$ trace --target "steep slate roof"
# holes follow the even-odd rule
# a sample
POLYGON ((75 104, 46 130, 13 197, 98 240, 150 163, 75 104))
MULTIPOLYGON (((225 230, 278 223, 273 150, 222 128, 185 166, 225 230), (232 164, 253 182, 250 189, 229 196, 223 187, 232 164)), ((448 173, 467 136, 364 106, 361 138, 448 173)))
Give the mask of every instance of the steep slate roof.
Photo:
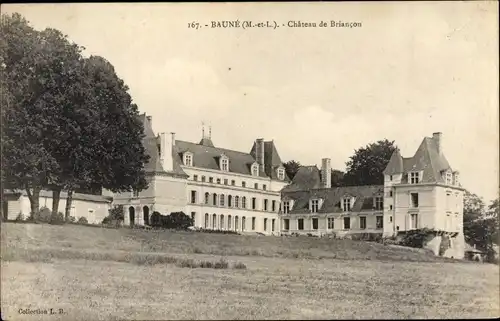
POLYGON ((288 192, 299 191, 309 189, 317 189, 321 188, 321 178, 320 171, 317 166, 314 165, 310 166, 301 166, 295 175, 290 185, 286 186, 281 192, 288 192))
POLYGON ((374 206, 374 198, 377 196, 383 196, 383 185, 374 185, 372 186, 361 186, 339 187, 327 189, 314 189, 288 192, 284 190, 282 192, 284 200, 295 200, 292 210, 289 212, 292 214, 303 214, 310 213, 309 208, 309 201, 314 198, 320 198, 324 200, 322 206, 317 213, 338 213, 342 212, 341 205, 341 199, 345 196, 354 197, 355 201, 351 208, 352 212, 372 211, 374 206))
MULTIPOLYGON (((407 158, 403 158, 397 149, 393 154, 384 172, 387 175, 406 173, 413 171, 423 171, 422 183, 444 183, 444 179, 440 172, 447 170, 452 170, 446 158, 443 153, 439 153, 435 140, 429 137, 425 137, 413 157, 407 158)), ((408 179, 406 175, 403 175, 402 184, 407 183, 408 179)))
POLYGON ((172 152, 173 160, 173 170, 168 172, 164 170, 161 164, 158 146, 160 145, 160 137, 155 135, 152 128, 152 124, 147 118, 145 113, 139 116, 139 118, 142 122, 144 126, 144 132, 145 136, 142 141, 144 147, 146 151, 146 154, 150 157, 149 162, 145 164, 145 171, 148 173, 168 173, 175 174, 183 176, 188 176, 182 169, 180 165, 181 163, 176 155, 175 148, 172 152))

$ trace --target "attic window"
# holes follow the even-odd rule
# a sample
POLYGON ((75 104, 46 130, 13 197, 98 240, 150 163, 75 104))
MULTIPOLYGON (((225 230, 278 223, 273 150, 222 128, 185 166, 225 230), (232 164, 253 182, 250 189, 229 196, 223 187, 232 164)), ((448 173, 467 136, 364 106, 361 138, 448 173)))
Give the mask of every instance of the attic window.
POLYGON ((419 183, 419 174, 421 173, 417 172, 411 172, 410 175, 410 184, 415 184, 419 183))
POLYGON ((283 213, 286 214, 288 214, 290 211, 290 202, 288 201, 284 201, 282 204, 283 213))
POLYGON ((447 171, 446 174, 446 184, 448 185, 452 185, 453 180, 452 179, 452 173, 449 171, 447 171))
POLYGON ((229 160, 226 156, 222 156, 220 160, 220 167, 222 171, 229 171, 229 160))
POLYGON ((193 166, 193 158, 191 153, 185 153, 184 156, 184 165, 187 166, 193 166))
POLYGON ((279 168, 278 171, 278 179, 280 180, 284 180, 285 178, 285 170, 283 168, 279 168))
POLYGON ((343 211, 347 212, 351 211, 351 206, 352 206, 351 202, 351 198, 344 198, 343 201, 343 211))
POLYGON ((455 185, 459 186, 460 182, 459 184, 459 174, 457 171, 454 175, 454 185, 455 185))
POLYGON ((376 197, 375 200, 375 209, 378 210, 383 210, 383 197, 376 197))
POLYGON ((310 208, 312 213, 317 213, 319 209, 319 199, 312 199, 310 202, 310 208))
POLYGON ((257 164, 253 164, 252 167, 252 176, 259 176, 259 169, 257 164))

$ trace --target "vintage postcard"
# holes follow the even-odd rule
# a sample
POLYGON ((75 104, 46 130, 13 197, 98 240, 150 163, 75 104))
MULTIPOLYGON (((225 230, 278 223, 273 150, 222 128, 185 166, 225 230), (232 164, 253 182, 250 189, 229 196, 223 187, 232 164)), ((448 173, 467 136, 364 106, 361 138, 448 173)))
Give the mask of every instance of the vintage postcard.
POLYGON ((1 145, 1 316, 3 320, 181 320, 491 318, 500 316, 499 277, 499 74, 498 1, 428 2, 346 2, 2 4, 1 9, 0 53, 1 145))

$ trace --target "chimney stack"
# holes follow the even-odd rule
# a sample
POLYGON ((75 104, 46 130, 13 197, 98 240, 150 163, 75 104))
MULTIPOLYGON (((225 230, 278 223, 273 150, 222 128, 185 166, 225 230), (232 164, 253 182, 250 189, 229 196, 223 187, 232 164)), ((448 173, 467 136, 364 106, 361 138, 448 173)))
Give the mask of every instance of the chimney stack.
POLYGON ((263 171, 264 169, 264 139, 262 138, 258 138, 260 139, 256 139, 256 144, 255 155, 257 163, 260 165, 260 170, 263 171))
POLYGON ((442 154, 442 149, 443 151, 442 144, 442 133, 440 132, 437 132, 433 133, 433 139, 436 145, 438 153, 441 154, 442 154))
POLYGON ((324 158, 322 159, 321 176, 321 182, 322 188, 331 188, 331 159, 329 158, 324 158))
POLYGON ((171 141, 174 137, 173 132, 170 138, 167 134, 163 132, 164 133, 160 133, 160 148, 161 152, 160 157, 160 162, 164 171, 172 171, 173 169, 173 165, 172 148, 173 146, 171 141))

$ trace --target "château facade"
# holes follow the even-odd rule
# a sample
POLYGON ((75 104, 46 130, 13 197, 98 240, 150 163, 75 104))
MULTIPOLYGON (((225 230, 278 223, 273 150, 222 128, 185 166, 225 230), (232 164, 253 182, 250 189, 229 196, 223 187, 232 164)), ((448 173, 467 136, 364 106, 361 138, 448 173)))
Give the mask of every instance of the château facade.
POLYGON ((279 235, 281 229, 279 215, 281 199, 281 191, 289 182, 285 169, 273 141, 265 141, 261 138, 256 139, 249 153, 216 147, 211 139, 211 129, 207 136, 204 129, 199 144, 175 139, 175 135, 163 133, 156 136, 152 129, 152 118, 144 114, 140 116, 144 124, 145 135, 143 142, 150 159, 146 169, 149 185, 148 189, 138 192, 115 194, 114 205, 124 205, 125 225, 149 225, 151 215, 155 210, 165 215, 175 212, 183 212, 193 217, 195 227, 209 229, 232 230, 242 232, 256 232, 279 235))

